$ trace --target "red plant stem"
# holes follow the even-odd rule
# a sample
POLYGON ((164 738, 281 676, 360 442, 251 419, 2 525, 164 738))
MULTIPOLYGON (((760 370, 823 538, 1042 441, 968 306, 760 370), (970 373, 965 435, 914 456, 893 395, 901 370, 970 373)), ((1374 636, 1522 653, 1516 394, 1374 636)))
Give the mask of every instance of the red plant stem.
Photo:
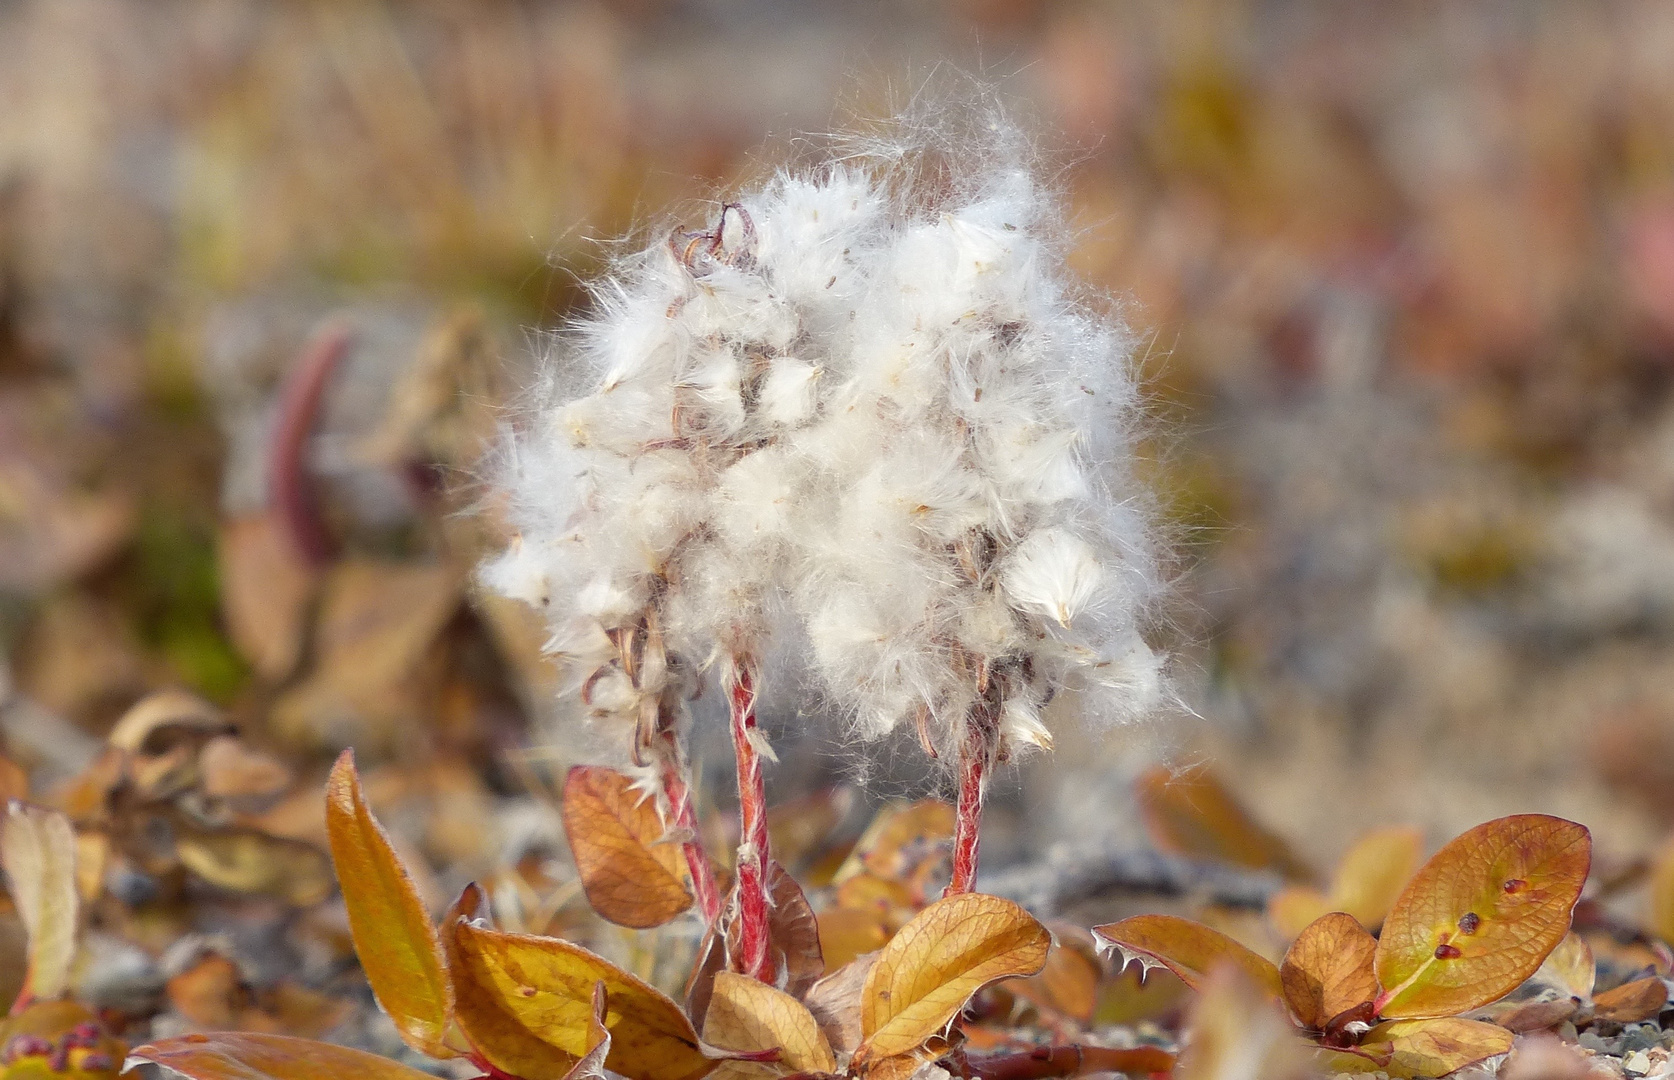
POLYGON ((974 705, 967 717, 958 757, 958 790, 952 873, 944 897, 972 891, 978 867, 980 822, 987 778, 998 749, 998 707, 985 696, 974 705))
POLYGON ((682 762, 676 749, 675 754, 663 756, 661 778, 673 825, 690 838, 681 844, 691 874, 695 898, 706 925, 713 925, 720 913, 721 901, 711 865, 698 831, 698 824, 682 762))
POLYGON ((278 516, 297 551, 312 565, 321 566, 330 561, 335 547, 320 510, 318 494, 307 464, 307 448, 329 379, 348 350, 352 333, 346 325, 334 322, 317 332, 281 388, 268 459, 268 492, 271 509, 278 516))
POLYGON ((1174 1055, 1155 1047, 1120 1049, 1091 1046, 1068 1045, 1036 1048, 1025 1052, 993 1055, 967 1061, 968 1075, 975 1080, 1044 1080, 1048 1078, 1071 1077, 1095 1073, 1161 1074, 1169 1072, 1175 1064, 1174 1055))
POLYGON ((736 895, 737 899, 740 955, 733 960, 742 973, 765 982, 772 982, 772 965, 769 932, 769 904, 765 886, 765 871, 770 857, 765 796, 760 756, 751 737, 756 730, 755 697, 751 659, 735 656, 728 667, 727 682, 731 729, 737 767, 742 842, 738 852, 736 895))

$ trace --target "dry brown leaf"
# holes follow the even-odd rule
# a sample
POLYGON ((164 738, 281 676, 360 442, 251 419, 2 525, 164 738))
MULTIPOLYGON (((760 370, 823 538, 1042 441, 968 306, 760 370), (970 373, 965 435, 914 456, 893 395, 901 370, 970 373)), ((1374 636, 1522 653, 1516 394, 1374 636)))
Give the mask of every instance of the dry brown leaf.
POLYGON ((692 906, 693 898, 683 881, 686 866, 681 846, 667 837, 667 828, 654 801, 628 777, 609 768, 577 765, 568 772, 562 799, 562 820, 588 901, 603 918, 622 926, 643 930, 664 924, 692 906))
POLYGON ((723 1050, 749 1052, 780 1049, 779 1061, 771 1063, 724 1061, 712 1076, 732 1080, 786 1075, 795 1072, 835 1072, 837 1059, 814 1016, 798 999, 749 977, 722 970, 716 977, 702 1037, 706 1043, 723 1050))
POLYGON ((431 1080, 427 1074, 372 1053, 282 1035, 223 1031, 209 1034, 191 1034, 136 1047, 129 1053, 132 1058, 160 1065, 195 1080, 338 1080, 351 1076, 359 1080, 431 1080))
POLYGON ((1422 857, 1423 837, 1420 830, 1408 826, 1374 830, 1361 837, 1343 857, 1334 876, 1328 900, 1330 910, 1346 912, 1358 920, 1366 929, 1375 931, 1382 923, 1407 882, 1418 868, 1422 857))
POLYGON ((803 998, 803 1002, 819 1024, 830 1045, 837 1051, 851 1053, 859 1046, 863 1036, 861 1026, 861 1001, 867 979, 878 954, 869 953, 845 964, 817 982, 803 998))
POLYGON ((294 545, 274 514, 264 514, 228 520, 221 526, 218 549, 222 609, 231 640, 259 675, 273 683, 283 679, 294 670, 302 655, 307 617, 320 576, 294 545))
POLYGON ((1591 843, 1587 830, 1579 824, 1544 815, 1516 815, 1480 825, 1445 845, 1412 879, 1386 920, 1377 946, 1376 971, 1384 991, 1379 1000, 1379 1013, 1386 1018, 1452 1016, 1499 999, 1532 974, 1565 936, 1590 865, 1591 843))
POLYGON ((210 739, 200 751, 198 764, 201 777, 201 789, 206 796, 233 800, 253 810, 283 793, 292 784, 293 776, 289 767, 271 756, 249 747, 236 736, 222 735, 210 739))
POLYGON ((1046 928, 1014 902, 980 894, 961 894, 935 901, 910 922, 883 949, 868 976, 862 1002, 863 1043, 856 1053, 857 1060, 874 1060, 909 1053, 940 1031, 980 988, 1002 978, 1035 974, 1044 966, 1051 938, 1046 928))
POLYGON ((455 1006, 454 988, 445 966, 441 942, 418 893, 385 832, 371 812, 362 791, 351 752, 345 750, 333 768, 326 792, 327 824, 333 863, 341 880, 349 924, 362 966, 376 996, 409 1045, 433 1056, 448 1057, 455 1053, 445 1042, 455 1006))
POLYGON ((194 1025, 207 1029, 226 1029, 235 1027, 237 1011, 236 997, 241 993, 241 981, 237 967, 231 960, 219 954, 211 953, 201 958, 196 964, 169 979, 164 989, 171 1007, 194 1025))
POLYGON ((329 897, 335 884, 328 858, 310 844, 276 837, 252 829, 228 828, 209 831, 179 832, 174 848, 181 863, 206 882, 229 891, 268 896, 298 907, 309 907, 329 897))
POLYGON ((1671 837, 1658 852, 1653 862, 1649 892, 1649 930, 1665 942, 1674 943, 1674 837, 1671 837))
POLYGON ((797 998, 822 977, 826 969, 817 918, 800 886, 786 869, 775 860, 769 866, 766 885, 771 905, 769 916, 769 938, 775 953, 776 965, 784 975, 786 992, 797 998))
POLYGON ((1282 839, 1256 822, 1228 791, 1206 768, 1181 773, 1159 765, 1147 771, 1136 782, 1136 793, 1147 828, 1158 848, 1173 853, 1215 859, 1255 869, 1274 868, 1289 877, 1305 879, 1311 875, 1282 839))
POLYGON ((1547 1030, 1575 1017, 1580 1010, 1579 1004, 1573 999, 1567 998, 1553 1001, 1531 1001, 1515 1004, 1500 1013, 1497 1007, 1491 1008, 1486 1019, 1515 1033, 1520 1033, 1547 1030))
POLYGON ((79 902, 75 874, 75 836, 65 815, 15 801, 7 804, 3 829, 0 833, 0 866, 5 870, 9 890, 29 938, 29 960, 24 993, 37 998, 54 998, 66 991, 77 942, 79 902))
POLYGON ((1282 997, 1280 974, 1275 965, 1219 931, 1179 917, 1163 915, 1142 915, 1094 928, 1093 933, 1103 949, 1114 951, 1123 967, 1137 961, 1144 970, 1164 966, 1193 989, 1199 989, 1215 965, 1226 963, 1240 968, 1254 985, 1277 1000, 1282 997))
POLYGON ((1339 912, 1320 917, 1299 935, 1285 956, 1279 970, 1285 998, 1297 1020, 1309 1030, 1323 1031, 1332 1019, 1355 1007, 1372 1002, 1379 990, 1372 966, 1377 943, 1354 916, 1339 912))
POLYGON ((594 985, 604 982, 610 1003, 612 1046, 606 1067, 630 1080, 698 1080, 717 1064, 704 1055, 687 1016, 665 995, 580 946, 558 939, 505 933, 483 927, 475 921, 482 904, 481 891, 472 886, 454 909, 444 930, 451 969, 460 990, 456 1004, 457 1018, 475 1047, 498 1068, 519 1075, 532 1075, 512 1062, 529 1056, 532 1038, 567 1059, 566 1069, 585 1053, 594 985))
POLYGON ((1668 1002, 1667 986, 1661 978, 1648 977, 1632 981, 1596 995, 1593 1000, 1595 1018, 1624 1024, 1638 1022, 1657 1016, 1668 1002))

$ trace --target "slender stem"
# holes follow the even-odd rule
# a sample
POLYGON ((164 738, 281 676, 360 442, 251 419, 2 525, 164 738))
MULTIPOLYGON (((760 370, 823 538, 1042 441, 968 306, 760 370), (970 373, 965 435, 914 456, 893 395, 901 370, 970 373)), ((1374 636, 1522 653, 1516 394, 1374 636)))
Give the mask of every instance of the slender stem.
POLYGON ((972 891, 978 867, 980 823, 987 776, 994 763, 998 748, 998 707, 986 693, 972 708, 966 719, 958 760, 958 790, 952 873, 944 897, 972 891))
MULTIPOLYGON (((721 900, 710 862, 702 843, 683 762, 676 745, 671 753, 664 753, 661 768, 661 780, 669 808, 671 823, 688 837, 681 845, 692 879, 694 894, 705 925, 713 925, 721 911, 721 900)), ((675 742, 671 731, 666 737, 669 743, 675 742)))
POLYGON ((753 663, 748 657, 734 656, 729 664, 726 677, 731 729, 737 767, 742 839, 737 861, 737 896, 740 955, 733 961, 743 973, 766 982, 772 982, 772 962, 768 927, 769 905, 765 887, 766 868, 770 859, 765 795, 760 756, 752 737, 756 729, 753 663))
POLYGON ((319 495, 309 469, 307 450, 330 378, 349 349, 352 334, 346 324, 339 322, 327 325, 314 336, 283 385, 271 438, 268 466, 268 491, 270 504, 299 553, 315 567, 326 564, 336 549, 319 506, 319 495))
POLYGON ((1071 1077, 1092 1073, 1165 1074, 1174 1067, 1175 1056, 1155 1047, 1120 1049, 1091 1046, 1067 1045, 1063 1046, 1044 1046, 1022 1052, 991 1055, 967 1060, 968 1074, 974 1080, 1044 1080, 1048 1078, 1071 1077))

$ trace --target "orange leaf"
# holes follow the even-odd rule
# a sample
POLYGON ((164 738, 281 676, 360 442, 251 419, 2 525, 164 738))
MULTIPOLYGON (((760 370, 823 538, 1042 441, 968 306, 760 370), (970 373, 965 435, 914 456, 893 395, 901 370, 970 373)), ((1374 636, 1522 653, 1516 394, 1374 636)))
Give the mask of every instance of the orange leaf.
POLYGON ((1279 970, 1285 998, 1300 1024, 1311 1030, 1323 1031, 1334 1017, 1373 1000, 1379 991, 1373 968, 1376 941, 1352 915, 1339 912, 1326 914, 1303 930, 1285 956, 1279 970))
POLYGON ((1038 974, 1025 978, 1007 980, 1002 987, 1035 1006, 1085 1022, 1090 1022, 1098 1003, 1098 986, 1103 974, 1094 952, 1087 942, 1088 932, 1078 927, 1053 926, 1054 940, 1044 967, 1038 974))
POLYGON ((1241 969, 1260 990, 1276 999, 1282 997, 1280 973, 1276 966, 1226 935, 1190 920, 1166 915, 1142 915, 1094 928, 1093 933, 1106 951, 1114 951, 1124 966, 1137 960, 1144 970, 1165 967, 1193 989, 1199 989, 1211 970, 1219 964, 1226 963, 1241 969))
POLYGON ((1658 1015, 1668 1000, 1666 984, 1660 978, 1648 977, 1627 983, 1599 994, 1594 999, 1594 1014, 1598 1019, 1620 1023, 1631 1023, 1646 1020, 1658 1015))
POLYGON ((1364 1063, 1371 1068, 1380 1068, 1391 1076, 1409 1080, 1416 1077, 1439 1077, 1512 1050, 1514 1038, 1512 1032, 1496 1025, 1455 1017, 1393 1021, 1377 1025, 1362 1037, 1359 1049, 1380 1059, 1388 1058, 1387 1064, 1364 1063))
POLYGON ((1204 769, 1178 773, 1160 764, 1140 776, 1136 782, 1136 793, 1148 832, 1159 848, 1172 853, 1210 858, 1256 869, 1273 868, 1294 879, 1311 876, 1282 839, 1257 823, 1211 773, 1204 769))
POLYGON ((1649 922, 1650 931, 1665 942, 1674 942, 1674 838, 1670 838, 1658 852, 1653 861, 1649 894, 1650 917, 1649 922))
POLYGON ((833 908, 820 912, 817 916, 820 943, 825 960, 834 970, 847 964, 857 957, 882 948, 890 939, 889 926, 881 915, 856 909, 833 908))
POLYGON ((29 792, 29 781, 27 773, 20 766, 0 755, 0 804, 13 800, 27 800, 29 792))
POLYGON ((409 1045, 436 1058, 457 1056, 445 1042, 455 1005, 454 987, 446 971, 439 939, 412 881, 364 799, 351 751, 345 750, 334 767, 327 785, 327 825, 332 858, 340 879, 352 937, 366 975, 376 997, 409 1045))
POLYGON ((602 917, 621 926, 643 929, 662 925, 690 907, 694 899, 682 881, 686 863, 679 844, 667 840, 667 830, 655 804, 624 775, 602 766, 575 766, 568 774, 562 800, 562 820, 588 901, 602 917))
POLYGON ((968 893, 947 897, 930 904, 889 942, 867 976, 862 1001, 861 1023, 864 1040, 855 1055, 857 1061, 870 1061, 910 1053, 947 1024, 971 996, 988 983, 1007 977, 1031 975, 1043 968, 1051 938, 1046 928, 1014 902, 991 896, 968 893))
POLYGON ((1331 910, 1346 912, 1354 917, 1368 930, 1375 930, 1381 925, 1406 883, 1418 867, 1422 855, 1423 839, 1420 830, 1409 827, 1395 827, 1375 830, 1364 835, 1345 854, 1334 875, 1328 902, 1331 910))
POLYGON ((1546 815, 1520 815, 1488 821, 1446 844, 1413 878, 1384 923, 1374 963, 1380 984, 1386 988, 1377 1005, 1385 1018, 1451 1016, 1499 999, 1532 974, 1564 937, 1590 866, 1591 838, 1584 826, 1546 815))
POLYGON ((716 1066, 701 1052, 697 1035, 681 1008, 663 994, 582 947, 558 939, 501 932, 478 925, 475 920, 482 901, 481 889, 472 885, 456 906, 445 929, 453 973, 461 989, 457 1017, 474 1046, 497 1068, 516 1075, 542 1075, 553 1061, 567 1059, 565 1068, 586 1053, 594 985, 604 983, 609 1007, 606 1024, 613 1038, 606 1068, 632 1080, 697 1080, 716 1066), (548 1063, 530 1069, 515 1059, 531 1056, 537 1042, 548 1047, 548 1063))
POLYGON ((130 1057, 160 1065, 196 1080, 334 1080, 349 1076, 361 1080, 431 1080, 427 1074, 375 1054, 310 1040, 271 1034, 219 1032, 210 1034, 191 1034, 140 1046, 130 1052, 130 1057))
POLYGON ((943 850, 954 834, 955 815, 953 806, 938 800, 923 800, 909 804, 893 804, 880 810, 857 842, 849 858, 836 874, 838 883, 864 870, 887 879, 898 880, 909 876, 914 867, 943 850))

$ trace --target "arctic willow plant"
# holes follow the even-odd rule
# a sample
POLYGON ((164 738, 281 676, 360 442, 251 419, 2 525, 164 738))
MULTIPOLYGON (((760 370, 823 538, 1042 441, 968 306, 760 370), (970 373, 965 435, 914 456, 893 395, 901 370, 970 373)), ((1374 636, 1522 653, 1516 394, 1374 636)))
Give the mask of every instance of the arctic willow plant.
POLYGON ((576 698, 590 717, 619 720, 635 763, 659 779, 669 821, 682 834, 702 911, 713 921, 720 904, 693 822, 679 731, 703 670, 716 666, 729 704, 743 815, 735 899, 745 973, 763 974, 769 857, 760 759, 772 756, 753 715, 765 644, 791 619, 800 624, 824 698, 865 739, 912 724, 928 753, 957 760, 958 820, 951 893, 969 890, 975 872, 982 791, 993 768, 1019 747, 1050 747, 1047 713, 1123 722, 1151 710, 1161 693, 1160 661, 1139 635, 1157 581, 1146 502, 1132 474, 1135 391, 1124 329, 1080 298, 1065 269, 1056 200, 1033 175, 1027 142, 1002 119, 983 117, 974 140, 943 131, 852 146, 820 166, 787 173, 720 209, 711 231, 676 233, 622 262, 594 291, 597 312, 553 365, 551 401, 509 451, 507 480, 520 539, 484 572, 491 586, 545 608, 554 631, 548 648, 571 668, 576 698))

